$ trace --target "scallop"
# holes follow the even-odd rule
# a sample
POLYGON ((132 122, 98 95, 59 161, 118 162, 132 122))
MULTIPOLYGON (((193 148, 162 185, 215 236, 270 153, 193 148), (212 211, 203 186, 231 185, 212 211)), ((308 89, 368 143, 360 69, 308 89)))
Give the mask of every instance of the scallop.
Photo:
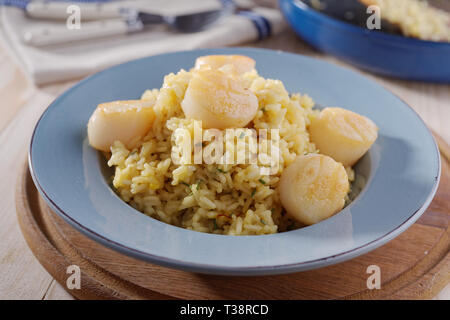
POLYGON ((378 128, 369 118, 348 110, 332 107, 334 108, 326 108, 321 111, 319 116, 311 121, 309 128, 310 138, 322 154, 328 155, 345 166, 352 166, 368 151, 377 138, 378 128))
POLYGON ((312 225, 330 217, 339 211, 344 207, 346 195, 349 191, 349 183, 347 174, 343 165, 337 162, 330 157, 319 154, 311 154, 299 156, 283 171, 279 184, 279 192, 281 204, 290 216, 301 223, 307 225, 312 225))
POLYGON ((195 65, 195 69, 200 69, 206 65, 213 69, 219 69, 227 65, 232 65, 235 69, 238 74, 242 74, 247 72, 253 70, 255 66, 255 61, 251 58, 246 56, 240 55, 209 55, 207 56, 202 56, 196 59, 195 65))
POLYGON ((194 73, 189 83, 183 101, 180 103, 186 117, 202 121, 202 128, 213 128, 220 129, 241 127, 245 127, 255 116, 258 109, 258 99, 250 89, 245 87, 244 83, 235 77, 232 77, 219 70, 209 69, 200 69, 194 73))
POLYGON ((129 100, 127 101, 117 101, 99 104, 91 116, 88 123, 88 137, 90 145, 96 149, 103 151, 109 151, 112 144, 116 141, 122 142, 128 149, 132 149, 142 137, 146 135, 151 128, 155 115, 153 110, 154 100, 129 100))

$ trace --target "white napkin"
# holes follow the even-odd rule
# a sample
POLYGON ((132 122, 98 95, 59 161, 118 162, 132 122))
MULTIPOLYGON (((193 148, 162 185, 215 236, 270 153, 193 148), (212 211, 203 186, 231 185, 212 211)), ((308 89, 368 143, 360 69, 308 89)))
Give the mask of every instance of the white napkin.
MULTIPOLYGON (((35 83, 39 85, 82 77, 110 66, 141 57, 174 51, 227 46, 257 40, 260 34, 252 19, 246 15, 234 15, 223 18, 210 27, 203 31, 189 34, 175 32, 162 25, 156 25, 143 32, 114 37, 48 47, 39 48, 26 45, 22 40, 24 33, 28 30, 45 26, 49 27, 54 26, 61 27, 64 22, 51 22, 43 20, 29 19, 21 9, 12 7, 1 7, 2 41, 35 83)), ((120 6, 128 5, 138 8, 150 10, 155 13, 174 14, 199 11, 209 9, 218 4, 217 0, 180 1, 176 0, 157 0, 149 1, 137 0, 120 2, 120 6), (154 8, 164 8, 158 11, 154 8)), ((252 9, 253 12, 264 17, 270 24, 272 35, 278 33, 285 27, 285 23, 280 12, 275 9, 258 7, 252 9)), ((115 2, 110 5, 119 5, 115 2)))

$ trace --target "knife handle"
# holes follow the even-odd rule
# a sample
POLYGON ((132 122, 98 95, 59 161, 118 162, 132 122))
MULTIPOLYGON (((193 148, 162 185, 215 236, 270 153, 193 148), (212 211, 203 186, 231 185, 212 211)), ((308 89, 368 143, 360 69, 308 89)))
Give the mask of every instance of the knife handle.
POLYGON ((81 20, 95 20, 116 18, 120 17, 120 11, 118 8, 99 3, 85 3, 63 2, 59 2, 51 1, 53 2, 41 1, 32 1, 27 4, 25 9, 26 13, 29 17, 40 19, 44 19, 63 20, 68 18, 71 13, 68 9, 71 5, 76 5, 79 9, 81 20))
POLYGON ((143 26, 139 21, 132 24, 122 19, 112 19, 110 20, 103 20, 91 22, 85 22, 80 24, 80 29, 70 29, 65 26, 50 27, 46 27, 36 30, 32 30, 25 33, 23 37, 24 42, 30 45, 38 47, 74 42, 83 40, 87 40, 127 34, 129 32, 142 30, 143 26))

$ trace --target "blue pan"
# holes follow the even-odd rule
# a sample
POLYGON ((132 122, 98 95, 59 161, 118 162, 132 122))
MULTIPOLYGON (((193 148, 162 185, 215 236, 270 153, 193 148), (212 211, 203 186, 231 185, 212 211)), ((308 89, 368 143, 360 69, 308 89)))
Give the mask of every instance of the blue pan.
POLYGON ((393 34, 368 29, 328 16, 310 7, 300 0, 279 0, 281 10, 296 33, 312 46, 322 51, 333 55, 358 67, 381 75, 411 80, 444 83, 450 83, 450 43, 425 41, 393 34))

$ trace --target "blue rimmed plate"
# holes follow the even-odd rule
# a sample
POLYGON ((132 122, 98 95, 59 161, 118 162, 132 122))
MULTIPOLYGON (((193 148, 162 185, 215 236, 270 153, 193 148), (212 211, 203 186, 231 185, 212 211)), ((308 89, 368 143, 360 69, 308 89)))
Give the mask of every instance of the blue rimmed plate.
POLYGON ((128 255, 161 265, 197 272, 232 275, 255 275, 287 273, 317 268, 347 260, 372 250, 399 235, 417 220, 430 203, 437 188, 440 172, 439 152, 430 132, 416 113, 397 97, 373 82, 349 70, 312 58, 269 50, 242 48, 199 50, 160 55, 129 62, 98 73, 82 81, 57 98, 44 113, 36 126, 30 146, 29 161, 32 176, 40 193, 54 211, 81 232, 106 246, 128 255), (366 177, 367 183, 360 195, 340 213, 318 224, 301 229, 278 234, 259 236, 226 236, 200 233, 172 226, 146 216, 126 204, 111 190, 105 178, 101 156, 87 144, 86 124, 97 104, 106 101, 138 98, 145 89, 161 86, 165 74, 192 67, 196 57, 209 54, 244 54, 256 59, 258 72, 263 76, 282 80, 289 92, 308 93, 321 106, 340 106, 368 116, 379 126, 379 138, 355 169, 366 177))

